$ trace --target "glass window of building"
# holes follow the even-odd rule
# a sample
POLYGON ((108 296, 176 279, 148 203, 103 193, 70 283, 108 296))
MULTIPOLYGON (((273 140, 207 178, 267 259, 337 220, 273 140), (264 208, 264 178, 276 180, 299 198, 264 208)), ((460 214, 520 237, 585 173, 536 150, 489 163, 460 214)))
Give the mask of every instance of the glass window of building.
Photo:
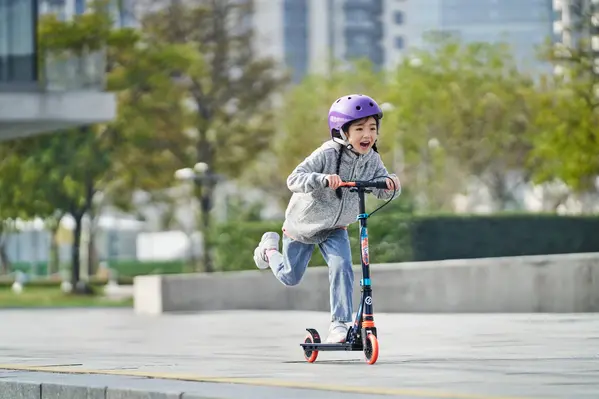
POLYGON ((395 24, 400 25, 404 23, 404 15, 402 11, 395 11, 394 16, 394 18, 395 24))
POLYGON ((36 81, 37 73, 35 52, 36 48, 37 0, 0 0, 0 84, 11 84, 28 83, 36 81))
POLYGON ((78 14, 82 14, 84 13, 86 8, 86 4, 85 0, 75 0, 75 13, 78 14))
POLYGON ((404 38, 403 36, 396 36, 395 39, 395 48, 398 49, 402 49, 405 47, 405 43, 404 38))
POLYGON ((285 0, 283 4, 283 12, 285 60, 286 64, 291 68, 293 76, 292 77, 293 82, 300 82, 308 70, 308 44, 309 40, 308 27, 308 4, 306 0, 285 0))

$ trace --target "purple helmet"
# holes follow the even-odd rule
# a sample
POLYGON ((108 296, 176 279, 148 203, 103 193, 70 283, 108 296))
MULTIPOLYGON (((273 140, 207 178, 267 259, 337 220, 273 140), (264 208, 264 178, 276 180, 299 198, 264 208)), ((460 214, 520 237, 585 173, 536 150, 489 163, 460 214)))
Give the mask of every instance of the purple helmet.
POLYGON ((343 125, 351 121, 372 116, 377 116, 380 120, 383 116, 383 111, 375 101, 375 100, 368 96, 360 94, 351 94, 339 98, 332 104, 328 115, 329 131, 333 135, 333 129, 340 130, 343 125))

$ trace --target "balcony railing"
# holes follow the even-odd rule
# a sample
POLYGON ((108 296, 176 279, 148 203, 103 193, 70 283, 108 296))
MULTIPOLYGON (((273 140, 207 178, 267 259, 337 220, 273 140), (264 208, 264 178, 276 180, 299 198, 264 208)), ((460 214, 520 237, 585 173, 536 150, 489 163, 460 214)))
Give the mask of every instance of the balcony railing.
POLYGON ((103 91, 106 86, 106 70, 107 64, 105 50, 99 50, 97 51, 84 51, 79 54, 72 51, 46 51, 43 55, 40 63, 39 76, 41 89, 47 91, 103 91))
POLYGON ((106 80, 105 76, 107 64, 105 50, 85 51, 79 54, 72 51, 47 51, 37 57, 33 56, 16 58, 12 60, 6 57, 5 62, 0 65, 0 81, 0 92, 30 92, 51 91, 55 92, 68 91, 104 91, 106 87, 106 80), (37 75, 35 71, 35 63, 37 59, 37 75))

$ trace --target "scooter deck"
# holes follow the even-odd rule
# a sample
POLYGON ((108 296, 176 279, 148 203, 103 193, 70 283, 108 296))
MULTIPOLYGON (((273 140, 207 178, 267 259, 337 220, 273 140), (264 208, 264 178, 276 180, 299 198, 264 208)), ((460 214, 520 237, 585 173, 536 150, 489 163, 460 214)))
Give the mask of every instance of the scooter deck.
POLYGON ((357 344, 345 343, 303 343, 299 344, 306 350, 313 351, 362 351, 363 347, 361 343, 357 344))

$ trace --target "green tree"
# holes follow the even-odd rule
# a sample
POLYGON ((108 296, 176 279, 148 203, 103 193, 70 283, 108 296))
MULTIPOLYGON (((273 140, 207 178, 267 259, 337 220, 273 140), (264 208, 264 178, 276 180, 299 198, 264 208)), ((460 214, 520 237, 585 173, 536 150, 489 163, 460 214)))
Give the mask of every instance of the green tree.
MULTIPOLYGON (((250 22, 251 3, 228 0, 203 0, 191 5, 176 1, 171 2, 158 12, 148 11, 142 21, 144 41, 158 47, 174 45, 185 50, 186 64, 164 65, 163 76, 169 77, 183 89, 188 103, 193 111, 190 122, 187 126, 157 133, 153 139, 145 142, 145 146, 162 146, 164 142, 173 144, 167 147, 179 163, 186 167, 202 162, 208 166, 201 184, 196 185, 196 195, 199 200, 202 218, 200 227, 205 243, 209 243, 210 213, 217 174, 230 178, 237 178, 251 161, 268 148, 276 127, 273 111, 274 95, 287 79, 277 70, 273 61, 258 57, 254 51, 253 34, 250 22)), ((213 271, 211 251, 208 245, 203 254, 204 271, 213 271)), ((172 175, 175 171, 167 169, 171 163, 161 166, 172 175)))
POLYGON ((47 170, 38 167, 32 160, 27 158, 22 141, 14 140, 0 143, 0 274, 9 272, 11 263, 6 252, 6 243, 7 235, 18 231, 17 226, 17 221, 27 221, 37 218, 46 218, 52 215, 53 209, 46 199, 48 194, 52 196, 52 192, 43 191, 48 187, 45 178, 47 170))
POLYGON ((548 42, 541 52, 541 59, 548 61, 556 68, 556 73, 542 80, 542 94, 536 103, 539 110, 536 122, 538 127, 534 142, 534 148, 529 161, 535 171, 534 178, 537 183, 561 181, 568 185, 575 193, 595 192, 595 179, 599 172, 599 110, 599 51, 593 48, 591 34, 596 31, 596 14, 599 10, 599 5, 588 2, 575 2, 569 10, 571 24, 564 29, 563 42, 557 43, 548 42))
MULTIPOLYGON (((111 160, 115 152, 115 131, 110 124, 99 124, 78 127, 24 140, 20 143, 22 156, 38 170, 47 172, 36 177, 35 183, 42 196, 55 215, 69 214, 75 221, 71 259, 72 269, 71 281, 77 293, 91 292, 85 284, 80 284, 80 252, 83 217, 92 211, 95 196, 110 180, 111 160)), ((105 54, 108 58, 106 62, 107 74, 114 65, 114 48, 108 48, 110 39, 113 34, 111 19, 106 11, 104 2, 96 1, 91 4, 92 12, 75 16, 72 20, 62 21, 51 14, 41 17, 39 25, 40 52, 43 62, 51 62, 58 59, 85 65, 93 54, 105 54)), ((58 224, 50 221, 55 233, 58 224)), ((128 42, 128 47, 133 46, 134 42, 128 42)))
MULTIPOLYGON (((114 52, 118 63, 108 76, 109 87, 119 88, 119 106, 117 118, 112 125, 116 132, 114 155, 111 166, 114 177, 110 184, 110 190, 103 192, 104 201, 122 210, 136 214, 143 219, 143 206, 166 208, 166 215, 174 213, 179 201, 178 194, 172 194, 173 174, 175 170, 188 166, 195 159, 189 150, 193 145, 192 137, 185 134, 192 122, 193 113, 186 105, 184 99, 186 90, 175 83, 168 71, 172 69, 185 70, 188 66, 198 64, 194 57, 199 55, 187 45, 173 45, 166 43, 146 43, 142 32, 136 32, 137 46, 127 51, 114 52), (143 202, 134 203, 134 195, 138 190, 145 193, 143 202)), ((126 31, 117 37, 112 36, 111 43, 128 42, 126 31)), ((178 228, 171 218, 165 218, 164 228, 178 228)))
POLYGON ((20 218, 29 219, 32 215, 32 202, 28 196, 30 187, 27 187, 22 181, 22 176, 21 159, 11 151, 11 142, 5 142, 0 145, 0 274, 7 274, 10 270, 11 262, 6 252, 6 243, 8 234, 14 232, 14 224, 15 220, 20 218))
POLYGON ((74 241, 72 256, 72 284, 86 290, 78 283, 80 278, 79 267, 79 255, 82 224, 82 218, 91 207, 91 203, 96 190, 96 184, 99 175, 107 169, 108 157, 96 140, 98 134, 93 127, 83 127, 79 129, 57 132, 51 135, 45 135, 29 138, 18 142, 20 148, 13 148, 22 159, 21 169, 35 171, 27 174, 23 173, 21 180, 26 186, 35 187, 32 191, 33 198, 39 198, 41 203, 34 208, 38 216, 48 217, 55 211, 71 214, 75 221, 74 241))
MULTIPOLYGON (((112 21, 107 15, 101 3, 96 3, 96 9, 69 21, 60 21, 50 15, 42 19, 40 25, 40 46, 46 54, 51 53, 55 56, 82 58, 96 51, 103 51, 107 54, 106 69, 108 90, 118 92, 119 106, 117 119, 111 123, 86 126, 24 140, 20 143, 21 155, 35 169, 46 173, 34 176, 41 195, 54 212, 70 214, 75 221, 74 239, 72 257, 72 282, 77 290, 88 292, 84 284, 78 284, 80 279, 80 248, 83 218, 85 214, 92 216, 99 214, 94 206, 96 196, 99 192, 118 206, 126 208, 131 194, 140 180, 148 180, 152 171, 137 169, 135 163, 141 155, 151 158, 163 152, 163 148, 138 150, 139 143, 152 134, 152 130, 163 126, 153 126, 152 122, 168 122, 154 116, 159 106, 145 107, 144 99, 149 97, 154 101, 162 96, 162 101, 168 101, 173 98, 164 86, 159 65, 152 64, 158 57, 155 50, 148 50, 138 46, 139 36, 135 31, 127 29, 112 29, 112 21)), ((165 53, 168 60, 168 48, 165 53)))
POLYGON ((530 137, 534 114, 527 100, 534 90, 534 81, 517 68, 509 48, 505 44, 475 43, 463 44, 451 38, 432 39, 430 49, 412 51, 397 69, 389 89, 394 93, 390 101, 396 106, 395 120, 400 131, 406 162, 414 174, 421 176, 418 191, 431 190, 433 181, 438 185, 448 184, 442 195, 429 191, 427 196, 429 208, 447 208, 452 206, 446 199, 465 188, 469 177, 474 177, 488 188, 495 203, 495 209, 506 209, 514 201, 511 188, 507 184, 507 175, 511 170, 522 174, 522 181, 527 181, 529 171, 522 167, 531 148, 530 137))
POLYGON ((112 125, 119 133, 116 138, 118 156, 114 160, 114 167, 119 178, 114 197, 114 201, 126 200, 120 207, 127 208, 132 191, 137 188, 146 190, 150 193, 160 193, 162 189, 172 186, 174 170, 190 165, 193 159, 188 149, 193 143, 192 137, 186 135, 194 114, 184 104, 185 89, 176 84, 169 75, 169 69, 185 70, 188 66, 197 63, 197 54, 186 45, 173 45, 161 43, 150 44, 140 35, 138 44, 135 48, 115 55, 118 62, 108 77, 109 86, 119 90, 119 106, 117 118, 112 125))
POLYGON ((77 289, 88 290, 79 283, 80 269, 80 244, 83 216, 87 214, 92 218, 100 212, 96 200, 100 192, 103 204, 107 202, 130 211, 132 194, 137 188, 156 189, 168 186, 172 179, 172 172, 164 172, 165 167, 180 167, 185 146, 170 140, 170 136, 178 138, 188 122, 182 99, 183 90, 173 84, 165 70, 185 66, 189 63, 185 46, 144 46, 137 31, 130 29, 114 29, 102 1, 92 3, 92 11, 64 22, 51 15, 42 16, 39 28, 40 58, 43 63, 59 60, 84 63, 89 55, 98 52, 106 53, 106 73, 107 89, 118 93, 118 118, 110 123, 64 130, 51 135, 34 137, 10 143, 10 150, 17 161, 8 164, 6 159, 2 166, 6 176, 15 176, 15 181, 3 180, 4 184, 13 186, 18 181, 19 191, 11 189, 12 196, 4 201, 18 210, 22 209, 39 216, 49 216, 48 225, 55 230, 62 215, 69 214, 76 220, 72 258, 72 282, 77 289), (156 136, 157 131, 164 140, 147 141, 156 136), (25 194, 20 194, 24 187, 34 187, 25 194))

